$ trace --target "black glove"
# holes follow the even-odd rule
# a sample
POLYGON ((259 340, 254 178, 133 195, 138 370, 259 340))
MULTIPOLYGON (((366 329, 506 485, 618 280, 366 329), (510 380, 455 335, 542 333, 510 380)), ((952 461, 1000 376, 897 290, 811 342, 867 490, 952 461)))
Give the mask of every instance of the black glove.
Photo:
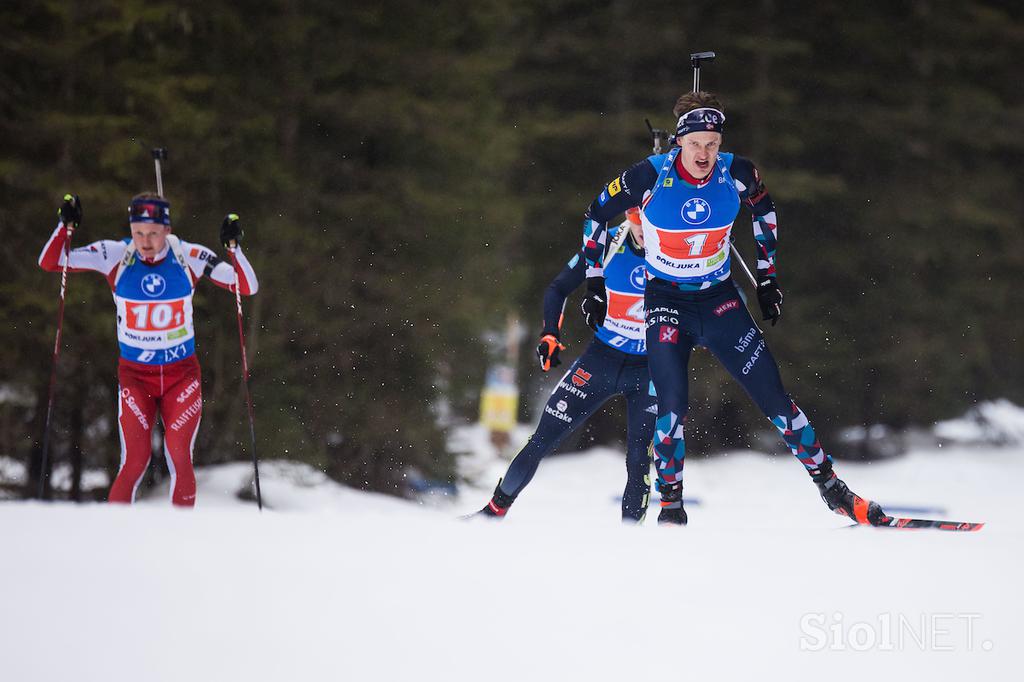
POLYGON ((238 215, 233 213, 226 216, 220 228, 220 239, 225 248, 231 248, 239 244, 244 234, 240 224, 238 215))
POLYGON ((63 202, 61 206, 58 210, 58 216, 61 222, 66 226, 71 225, 77 227, 81 220, 82 216, 82 211, 80 199, 78 195, 70 194, 65 194, 63 198, 63 202))
POLYGON ((559 357, 560 350, 564 350, 565 346, 559 342, 558 334, 548 333, 544 333, 541 338, 536 351, 542 371, 547 372, 552 368, 561 364, 559 357))
POLYGON ((771 277, 765 277, 759 280, 757 290, 758 300, 764 321, 770 320, 774 327, 782 313, 783 294, 777 283, 776 279, 771 277))
POLYGON ((587 279, 587 293, 581 304, 581 309, 587 325, 596 332, 603 325, 607 310, 607 297, 603 277, 592 277, 587 279))

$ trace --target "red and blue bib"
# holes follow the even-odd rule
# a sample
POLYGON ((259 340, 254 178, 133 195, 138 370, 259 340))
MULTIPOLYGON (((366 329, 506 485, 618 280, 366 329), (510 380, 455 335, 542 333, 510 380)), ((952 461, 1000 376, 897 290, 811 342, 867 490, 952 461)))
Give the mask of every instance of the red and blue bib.
POLYGON ((121 357, 138 363, 158 365, 179 361, 194 354, 195 347, 192 300, 194 289, 190 275, 175 256, 174 249, 169 248, 167 257, 154 264, 145 263, 133 254, 121 264, 113 294, 117 310, 117 332, 121 357))

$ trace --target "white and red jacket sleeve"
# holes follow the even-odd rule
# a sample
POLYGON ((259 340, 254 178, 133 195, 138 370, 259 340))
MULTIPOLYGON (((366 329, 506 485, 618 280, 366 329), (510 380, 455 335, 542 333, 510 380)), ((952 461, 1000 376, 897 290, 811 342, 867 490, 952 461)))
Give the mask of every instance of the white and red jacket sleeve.
POLYGON ((207 275, 216 285, 234 292, 237 280, 239 292, 243 295, 252 295, 257 293, 259 285, 256 275, 250 263, 242 251, 241 246, 235 249, 237 267, 232 267, 231 263, 220 258, 210 248, 197 244, 182 242, 182 248, 194 282, 207 275))
MULTIPOLYGON (((72 272, 93 271, 102 273, 110 282, 123 255, 126 246, 124 242, 111 240, 102 240, 71 250, 67 269, 72 272)), ((47 271, 60 272, 65 262, 65 248, 68 238, 68 234, 63 223, 59 224, 41 251, 38 261, 40 267, 47 271)))

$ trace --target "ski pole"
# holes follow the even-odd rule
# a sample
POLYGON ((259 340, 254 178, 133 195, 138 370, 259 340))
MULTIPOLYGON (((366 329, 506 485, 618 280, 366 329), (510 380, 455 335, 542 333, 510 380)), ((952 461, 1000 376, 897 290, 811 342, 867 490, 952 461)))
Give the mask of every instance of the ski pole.
POLYGON ((629 233, 628 229, 621 228, 607 246, 607 251, 602 262, 602 267, 607 268, 618 253, 620 249, 624 245, 629 233))
POLYGON ((748 266, 736 247, 734 243, 730 242, 730 247, 735 258, 741 265, 743 270, 746 274, 753 287, 755 292, 757 291, 757 283, 748 266))
MULTIPOLYGON (((73 233, 77 224, 65 225, 67 235, 63 250, 64 260, 61 272, 61 280, 58 313, 58 322, 55 340, 48 396, 48 402, 45 420, 38 492, 38 499, 44 499, 49 450, 51 417, 55 400, 55 395, 59 355, 61 347, 62 331, 66 293, 67 275, 70 257, 70 246, 73 233)), ((73 197, 69 194, 65 194, 64 201, 71 201, 73 197)))
POLYGON ((251 440, 251 450, 254 469, 254 477, 256 497, 259 510, 262 511, 262 503, 255 435, 254 412, 248 381, 249 373, 244 335, 242 307, 238 271, 238 263, 236 254, 237 242, 233 240, 229 243, 229 252, 235 272, 235 290, 237 318, 241 353, 242 377, 249 419, 251 440))

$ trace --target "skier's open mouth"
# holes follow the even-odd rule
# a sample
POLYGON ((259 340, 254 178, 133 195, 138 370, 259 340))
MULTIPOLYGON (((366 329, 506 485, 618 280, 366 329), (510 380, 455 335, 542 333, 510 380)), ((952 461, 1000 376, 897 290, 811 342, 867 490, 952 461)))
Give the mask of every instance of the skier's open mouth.
POLYGON ((710 166, 710 159, 705 160, 695 160, 695 164, 700 170, 705 171, 709 170, 710 166))

